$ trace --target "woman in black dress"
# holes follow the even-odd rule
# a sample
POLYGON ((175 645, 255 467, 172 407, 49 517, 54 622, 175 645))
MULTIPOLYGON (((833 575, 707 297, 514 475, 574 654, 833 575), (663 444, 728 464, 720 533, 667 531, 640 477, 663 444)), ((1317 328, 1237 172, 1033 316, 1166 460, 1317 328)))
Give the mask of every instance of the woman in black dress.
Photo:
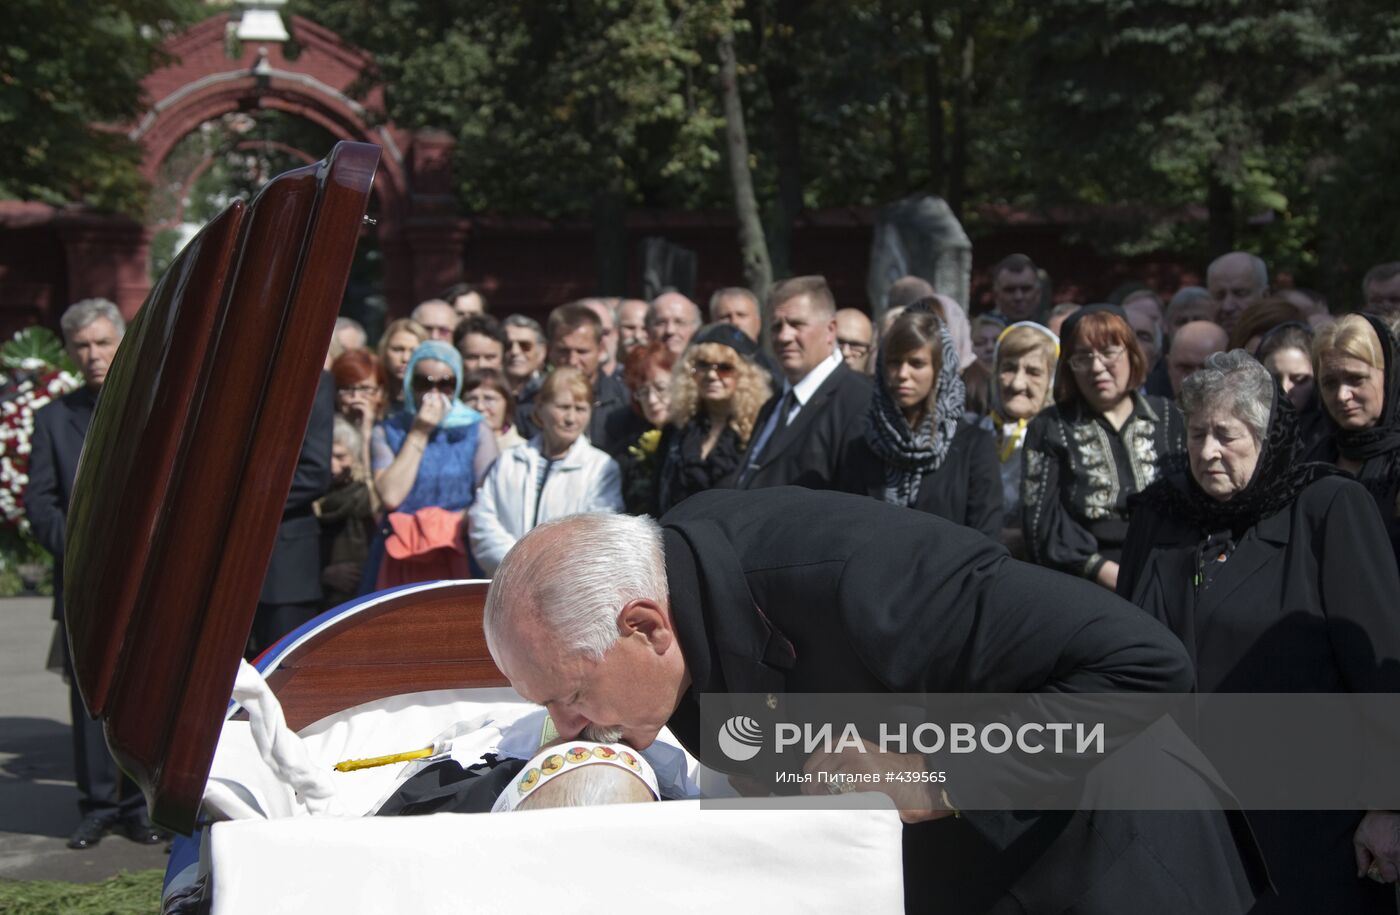
POLYGON ((1324 437, 1308 456, 1314 459, 1333 463, 1357 477, 1376 502, 1385 521, 1394 556, 1400 561, 1400 363, 1400 345, 1387 323, 1372 314, 1349 314, 1318 331, 1312 344, 1316 388, 1333 426, 1331 434, 1324 437))
POLYGON ((673 377, 670 418, 659 447, 661 462, 657 488, 658 517, 696 492, 732 486, 754 428, 758 413, 770 395, 770 375, 754 361, 758 345, 736 326, 716 323, 700 330, 689 344, 673 377))
POLYGON ((902 313, 882 340, 878 355, 866 435, 849 444, 836 475, 836 488, 873 497, 940 516, 997 538, 1002 519, 1001 477, 992 434, 964 419, 964 385, 955 346, 946 326, 931 310, 930 300, 923 300, 902 313))
MULTIPOLYGON (((1380 518, 1364 488, 1328 464, 1298 462, 1297 413, 1266 370, 1242 350, 1214 354, 1182 385, 1178 401, 1186 417, 1189 470, 1158 481, 1136 500, 1118 582, 1119 592, 1174 630, 1194 658, 1199 692, 1393 692, 1400 689, 1400 616, 1395 613, 1400 577, 1388 552, 1380 518)), ((1393 863, 1382 859, 1384 838, 1400 828, 1400 815, 1378 811, 1265 812, 1247 814, 1279 896, 1260 901, 1255 913, 1396 912, 1394 888, 1379 881, 1394 878, 1393 863), (1371 880, 1357 878, 1359 860, 1363 871, 1375 863, 1371 880)))
POLYGON ((1166 399, 1137 393, 1149 370, 1136 336, 1119 306, 1091 305, 1074 312, 1063 324, 1061 367, 1055 382, 1055 403, 1030 422, 1023 447, 1022 518, 1028 557, 1038 564, 1084 577, 1111 589, 1116 586, 1121 548, 1128 529, 1128 498, 1152 484, 1160 474, 1181 468, 1185 446, 1181 415, 1166 399))

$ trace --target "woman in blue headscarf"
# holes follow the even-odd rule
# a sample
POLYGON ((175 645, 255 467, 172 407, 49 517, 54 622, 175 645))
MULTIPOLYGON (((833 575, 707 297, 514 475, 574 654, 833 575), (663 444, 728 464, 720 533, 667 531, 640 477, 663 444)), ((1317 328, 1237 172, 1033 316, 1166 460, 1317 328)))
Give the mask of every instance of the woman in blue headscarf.
POLYGON ((457 350, 444 342, 430 340, 419 345, 413 352, 404 375, 403 407, 374 428, 371 451, 375 487, 387 511, 384 548, 376 579, 379 588, 415 581, 468 576, 469 572, 464 538, 461 532, 462 514, 473 503, 477 487, 499 452, 494 436, 479 414, 460 401, 464 365, 457 350))

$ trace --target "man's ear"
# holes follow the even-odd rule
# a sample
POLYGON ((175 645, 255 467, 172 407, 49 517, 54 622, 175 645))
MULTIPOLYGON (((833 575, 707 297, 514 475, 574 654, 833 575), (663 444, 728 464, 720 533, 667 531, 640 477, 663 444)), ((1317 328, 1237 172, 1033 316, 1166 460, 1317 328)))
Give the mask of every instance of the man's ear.
POLYGON ((625 639, 635 633, 644 637, 657 654, 664 654, 674 642, 674 634, 671 629, 669 618, 661 606, 652 599, 638 599, 626 603, 618 615, 619 635, 625 639))

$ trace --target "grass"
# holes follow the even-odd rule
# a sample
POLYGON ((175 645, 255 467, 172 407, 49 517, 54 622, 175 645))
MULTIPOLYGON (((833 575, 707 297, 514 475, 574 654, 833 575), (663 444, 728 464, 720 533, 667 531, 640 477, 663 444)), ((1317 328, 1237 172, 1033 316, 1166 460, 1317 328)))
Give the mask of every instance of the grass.
POLYGON ((0 879, 0 912, 4 915, 151 915, 160 911, 160 900, 164 871, 158 868, 131 873, 125 872, 102 882, 85 884, 56 881, 21 881, 0 879))

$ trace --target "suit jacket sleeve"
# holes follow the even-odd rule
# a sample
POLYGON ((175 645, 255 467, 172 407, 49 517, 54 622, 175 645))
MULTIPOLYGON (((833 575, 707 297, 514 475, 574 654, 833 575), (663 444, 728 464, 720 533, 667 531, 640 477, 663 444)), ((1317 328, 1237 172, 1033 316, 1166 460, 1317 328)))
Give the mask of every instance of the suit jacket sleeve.
MULTIPOLYGON (((851 558, 837 590, 844 631, 867 667, 892 693, 939 693, 1181 693, 1190 691, 1194 670, 1181 642, 1157 621, 1098 586, 1008 558, 1003 549, 976 537, 986 547, 974 550, 950 535, 933 548, 913 553, 890 550, 888 542, 870 543, 851 558)), ((1096 763, 1092 758, 1038 756, 1033 764, 1013 759, 995 772, 958 770, 958 760, 941 757, 932 768, 949 771, 950 798, 958 805, 956 785, 975 785, 979 796, 1007 796, 1009 786, 1030 786, 1047 795, 1069 791, 1096 763)), ((967 818, 996 847, 1007 847, 1023 833, 1030 821, 1005 813, 983 813, 967 818)), ((1116 714, 1124 716, 1108 724, 1108 752, 1159 716, 1150 703, 1132 703, 1116 714)), ((1003 721, 1015 730, 1026 716, 1008 714, 1003 721)))
POLYGON ((29 479, 25 494, 25 510, 32 529, 38 542, 56 558, 62 558, 66 531, 66 515, 63 503, 63 494, 58 474, 58 460, 53 429, 54 410, 41 409, 36 412, 28 472, 29 479))
POLYGON ((969 458, 967 513, 964 524, 996 540, 1000 534, 1004 512, 1001 474, 994 440, 990 432, 968 425, 958 433, 972 436, 969 458))
POLYGON ((331 483, 331 453, 332 449, 335 396, 332 376, 324 371, 320 377, 301 451, 292 481, 283 515, 310 509, 313 502, 326 494, 331 483))
POLYGON ((1097 540, 1071 516, 1066 507, 1071 480, 1066 477, 1064 443, 1052 441, 1057 420, 1054 416, 1043 413, 1030 422, 1023 448, 1021 493, 1023 526, 1029 559, 1039 565, 1092 579, 1105 562, 1097 551, 1097 540))

